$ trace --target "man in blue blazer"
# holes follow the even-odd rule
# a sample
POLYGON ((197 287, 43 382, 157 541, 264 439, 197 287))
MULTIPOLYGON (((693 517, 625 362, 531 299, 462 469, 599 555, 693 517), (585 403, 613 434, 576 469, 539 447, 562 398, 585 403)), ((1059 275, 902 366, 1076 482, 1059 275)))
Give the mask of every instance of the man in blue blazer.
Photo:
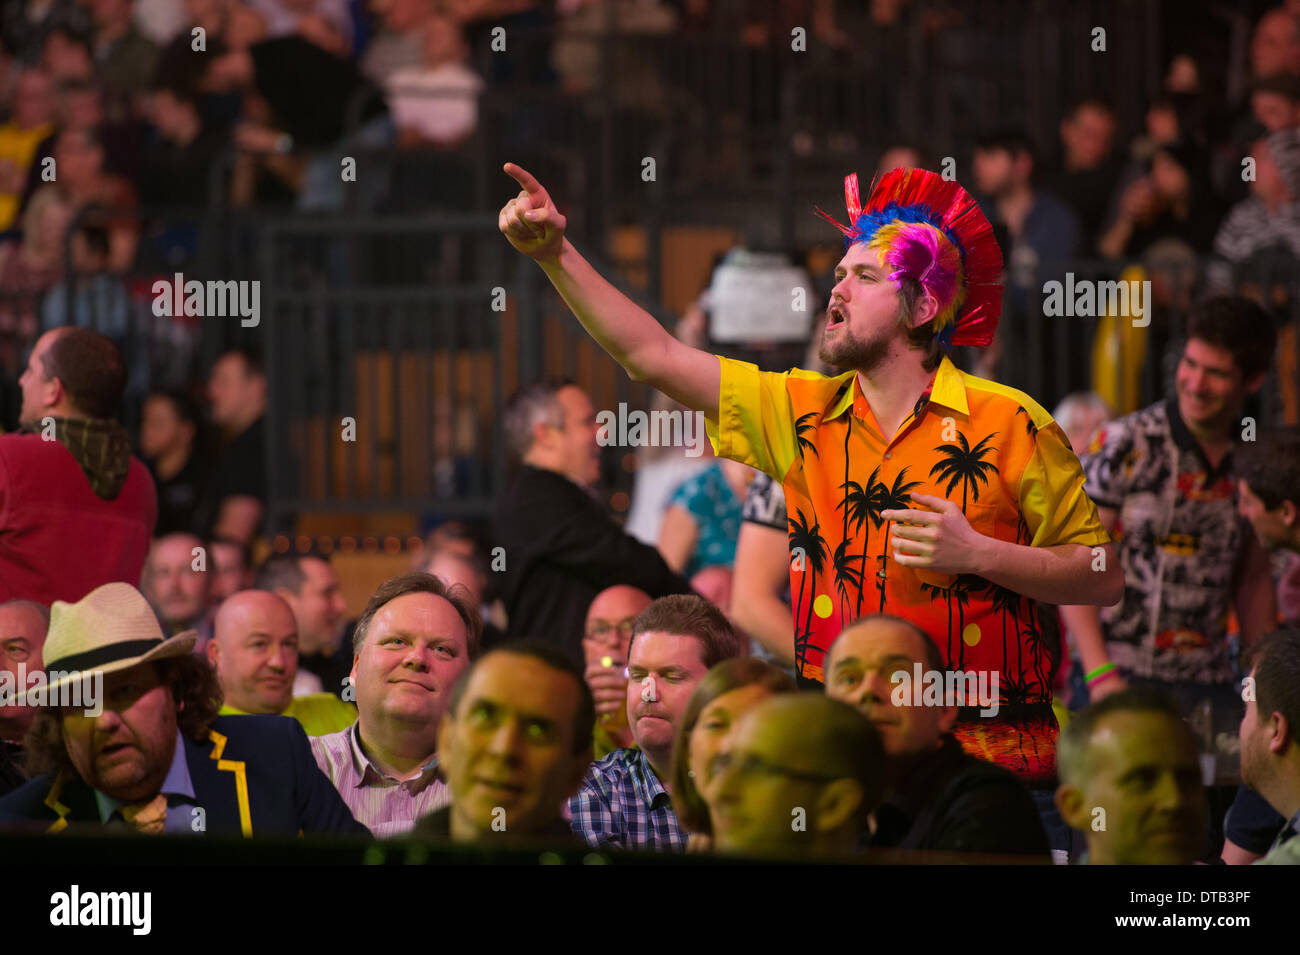
POLYGON ((117 826, 145 833, 203 833, 282 836, 325 832, 367 834, 314 762, 305 733, 294 719, 277 716, 216 716, 221 694, 210 665, 192 653, 193 631, 167 639, 140 592, 126 583, 110 583, 96 589, 76 604, 55 601, 45 651, 47 679, 29 675, 20 700, 39 707, 28 738, 29 767, 43 773, 0 800, 0 825, 56 832, 75 827, 117 826))

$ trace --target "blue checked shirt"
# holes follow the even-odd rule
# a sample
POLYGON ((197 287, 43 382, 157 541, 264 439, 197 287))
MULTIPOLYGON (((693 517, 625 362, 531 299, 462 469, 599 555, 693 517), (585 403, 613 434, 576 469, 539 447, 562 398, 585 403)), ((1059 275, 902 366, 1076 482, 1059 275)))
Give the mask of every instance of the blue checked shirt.
POLYGON ((638 850, 685 851, 687 836, 678 823, 668 794, 652 769, 644 753, 637 749, 618 749, 593 764, 588 770, 577 793, 568 803, 572 830, 593 847, 638 850))

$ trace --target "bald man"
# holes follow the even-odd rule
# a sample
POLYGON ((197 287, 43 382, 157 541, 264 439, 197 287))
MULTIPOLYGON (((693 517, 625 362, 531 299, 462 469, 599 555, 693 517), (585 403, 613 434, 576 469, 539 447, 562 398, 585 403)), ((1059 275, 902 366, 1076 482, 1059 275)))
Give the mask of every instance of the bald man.
POLYGON ((1057 743, 1060 785, 1055 796, 1062 816, 1069 825, 1083 834, 1087 845, 1086 862, 1096 865, 1189 865, 1206 855, 1208 836, 1208 805, 1201 773, 1198 740, 1172 700, 1153 687, 1132 687, 1112 694, 1072 715, 1057 743))
POLYGON ((1014 773, 965 753, 950 732, 959 715, 954 700, 940 700, 924 705, 925 696, 902 691, 901 671, 913 683, 918 665, 924 671, 944 674, 943 655, 932 639, 913 623, 885 613, 862 617, 834 640, 827 660, 825 694, 858 708, 876 727, 882 736, 885 753, 885 794, 869 844, 873 847, 1043 856, 1045 862, 1050 847, 1034 801, 1014 773))
MULTIPOLYGON (((42 651, 49 622, 49 611, 41 604, 25 600, 15 600, 0 604, 0 681, 10 683, 15 692, 26 689, 25 675, 43 669, 42 651)), ((7 793, 27 780, 22 768, 24 759, 23 738, 35 715, 33 707, 9 703, 0 708, 0 795, 7 793)))
POLYGON ((216 614, 213 636, 206 649, 208 659, 216 671, 224 696, 221 715, 278 714, 296 718, 309 736, 325 735, 347 728, 356 718, 356 707, 328 693, 320 693, 294 698, 292 692, 298 665, 298 638, 296 621, 292 610, 284 599, 268 591, 244 590, 226 599, 216 614))
POLYGON ((771 855, 789 859, 852 855, 858 851, 871 814, 882 792, 884 755, 880 735, 868 719, 847 704, 810 692, 772 696, 743 715, 713 762, 714 774, 703 795, 709 806, 714 829, 716 850, 723 853, 771 855))
POLYGON ((627 678, 625 672, 630 639, 635 619, 652 601, 650 595, 640 589, 625 585, 614 585, 600 592, 588 607, 582 642, 585 666, 584 676, 596 702, 597 720, 593 738, 594 755, 597 760, 620 748, 629 748, 635 745, 626 717, 627 678))

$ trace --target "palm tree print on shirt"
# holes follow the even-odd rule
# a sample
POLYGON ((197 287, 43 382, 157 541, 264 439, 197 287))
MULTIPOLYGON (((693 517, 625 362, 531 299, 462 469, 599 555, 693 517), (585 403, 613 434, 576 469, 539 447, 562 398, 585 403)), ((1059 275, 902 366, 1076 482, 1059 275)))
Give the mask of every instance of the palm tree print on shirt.
POLYGON ((876 466, 864 486, 847 479, 840 489, 844 491, 843 500, 836 506, 845 509, 845 525, 853 524, 855 532, 863 537, 863 547, 858 575, 858 597, 853 617, 861 615, 864 591, 865 562, 869 548, 869 537, 871 525, 879 530, 883 522, 880 515, 886 506, 883 502, 888 489, 878 481, 880 469, 876 466))
POLYGON ((820 457, 817 447, 809 438, 805 437, 805 433, 816 430, 816 424, 810 420, 818 416, 818 412, 809 412, 798 417, 795 423, 795 431, 799 452, 802 457, 805 450, 811 450, 815 457, 820 457))
POLYGON ((944 455, 946 459, 935 464, 930 471, 930 476, 941 482, 947 479, 948 483, 942 494, 946 497, 950 495, 959 482, 962 486, 962 511, 967 510, 968 496, 977 502, 979 498, 979 487, 981 483, 987 485, 989 474, 995 474, 999 471, 993 463, 982 460, 984 456, 997 450, 987 444, 997 433, 986 435, 974 447, 970 446, 965 436, 959 431, 957 437, 959 444, 947 444, 936 447, 936 451, 944 455))
MULTIPOLYGON (((896 510, 907 509, 911 503, 911 491, 922 486, 920 481, 903 481, 909 468, 905 466, 900 471, 890 488, 883 483, 877 484, 881 510, 896 510)), ((885 590, 885 583, 890 522, 886 522, 881 551, 878 557, 877 585, 880 597, 879 612, 884 612, 886 603, 885 590)))
POLYGON ((1001 670, 1004 674, 1010 672, 1008 667, 1007 632, 1008 614, 1012 616, 1013 631, 1018 641, 1020 630, 1020 614, 1021 596, 1016 592, 988 582, 987 590, 993 610, 1002 614, 1002 661, 1001 670))
MULTIPOLYGON (((1027 409, 1022 406, 1018 406, 1016 413, 1025 415, 1026 421, 1026 431, 1031 439, 1036 439, 1038 429, 1027 409)), ((1068 444, 1068 438, 1066 443, 1068 444)))
POLYGON ((795 617, 796 624, 801 614, 804 598, 805 584, 811 582, 812 593, 808 593, 806 620, 805 626, 802 632, 795 631, 795 652, 797 672, 803 673, 805 653, 812 628, 812 619, 817 579, 820 575, 826 558, 826 543, 820 534, 820 526, 814 514, 812 527, 801 510, 796 508, 796 518, 788 518, 789 530, 788 539, 793 561, 801 561, 802 567, 795 617))

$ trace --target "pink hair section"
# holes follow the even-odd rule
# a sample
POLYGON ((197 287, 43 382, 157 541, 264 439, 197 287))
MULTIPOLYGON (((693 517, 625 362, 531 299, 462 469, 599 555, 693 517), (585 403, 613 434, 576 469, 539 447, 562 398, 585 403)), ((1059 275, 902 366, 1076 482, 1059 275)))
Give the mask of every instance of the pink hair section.
POLYGON ((896 282, 905 276, 915 279, 936 301, 939 307, 933 327, 940 328, 951 320, 964 297, 961 282, 961 261, 959 252, 938 230, 928 224, 896 222, 879 229, 871 245, 882 245, 881 264, 891 269, 890 279, 896 282))

